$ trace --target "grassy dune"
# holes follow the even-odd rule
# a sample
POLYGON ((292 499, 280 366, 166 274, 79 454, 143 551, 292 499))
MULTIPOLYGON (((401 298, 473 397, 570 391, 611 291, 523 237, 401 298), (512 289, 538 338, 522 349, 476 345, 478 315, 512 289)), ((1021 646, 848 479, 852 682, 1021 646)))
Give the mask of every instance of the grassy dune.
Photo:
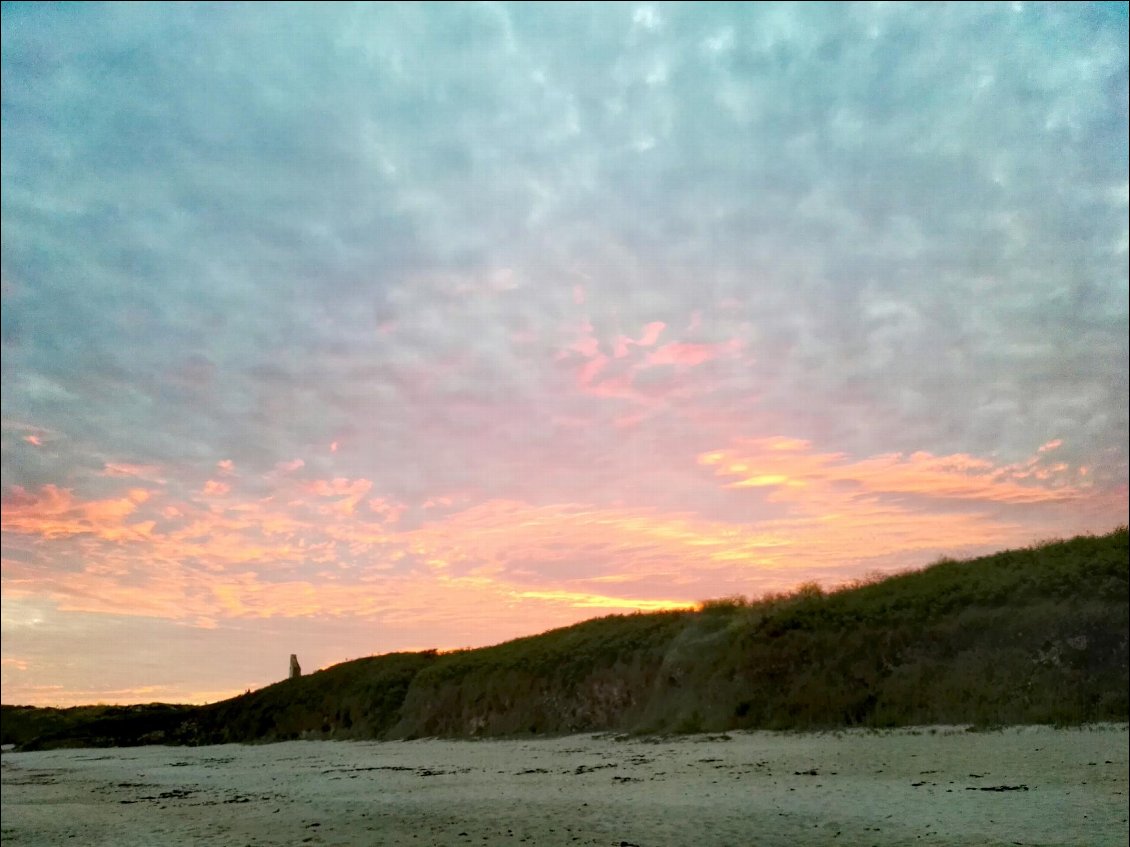
POLYGON ((1128 569, 1126 527, 1102 536, 1082 536, 965 561, 953 561, 828 593, 809 585, 790 595, 708 601, 701 610, 606 617, 487 648, 446 653, 391 654, 353 661, 209 706, 83 707, 65 710, 4 706, 0 720, 2 741, 35 748, 172 743, 192 744, 314 738, 468 737, 598 730, 644 733, 719 731, 743 728, 805 729, 950 723, 986 726, 1025 723, 1075 724, 1128 719, 1128 569))

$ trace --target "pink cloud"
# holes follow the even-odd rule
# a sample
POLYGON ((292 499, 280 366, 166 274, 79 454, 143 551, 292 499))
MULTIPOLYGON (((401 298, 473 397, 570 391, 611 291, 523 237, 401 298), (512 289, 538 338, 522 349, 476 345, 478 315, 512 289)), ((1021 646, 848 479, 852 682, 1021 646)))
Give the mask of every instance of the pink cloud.
POLYGON ((709 392, 711 375, 703 371, 692 385, 685 376, 691 368, 718 359, 739 359, 744 351, 743 342, 738 338, 716 343, 693 343, 674 341, 657 348, 656 343, 668 327, 663 321, 654 321, 642 326, 638 340, 621 334, 611 341, 611 354, 606 354, 590 323, 582 324, 577 336, 558 352, 555 358, 574 370, 576 387, 584 394, 630 401, 643 407, 632 412, 618 414, 622 424, 637 415, 647 415, 647 411, 676 398, 691 414, 694 408, 690 398, 709 392))
MULTIPOLYGON (((587 393, 595 396, 612 397, 640 400, 640 395, 633 388, 631 372, 605 378, 599 382, 589 381, 585 383, 587 393)), ((597 370, 598 375, 603 368, 597 370)))
POLYGON ((657 321, 646 324, 640 338, 636 343, 640 346, 645 347, 649 347, 656 343, 660 335, 666 327, 665 323, 657 321))
POLYGON ((614 358, 622 358, 628 356, 633 346, 648 347, 654 345, 662 331, 666 328, 666 324, 662 322, 652 322, 645 326, 638 341, 626 336, 618 336, 614 345, 614 358))
POLYGON ((649 365, 662 365, 666 364, 694 366, 725 356, 731 356, 741 353, 742 343, 738 338, 722 343, 700 344, 677 342, 669 343, 658 348, 647 359, 649 365))
POLYGON ((616 417, 613 421, 613 425, 619 429, 632 429, 637 427, 647 419, 650 413, 648 410, 641 411, 616 417))
POLYGON ((576 340, 569 345, 568 349, 588 358, 601 356, 599 341, 593 336, 585 336, 576 340))
POLYGON ((160 477, 161 468, 156 465, 146 465, 121 462, 106 462, 101 475, 107 477, 125 478, 129 477, 142 479, 162 484, 166 481, 160 477))
POLYGON ((582 365, 579 369, 577 375, 577 382, 582 387, 590 387, 596 379, 605 368, 609 362, 609 358, 598 353, 582 365))

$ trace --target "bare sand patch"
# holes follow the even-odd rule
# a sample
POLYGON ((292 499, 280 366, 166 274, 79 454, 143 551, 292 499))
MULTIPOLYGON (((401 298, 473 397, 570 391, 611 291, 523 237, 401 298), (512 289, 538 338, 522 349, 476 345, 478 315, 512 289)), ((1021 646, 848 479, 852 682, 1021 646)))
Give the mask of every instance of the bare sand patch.
POLYGON ((590 735, 522 740, 375 742, 298 742, 189 748, 153 747, 2 754, 2 842, 14 845, 395 845, 763 845, 1125 845, 1127 841, 1127 725, 1104 725, 1072 729, 1026 727, 979 733, 951 727, 810 734, 760 732, 653 739, 590 735))

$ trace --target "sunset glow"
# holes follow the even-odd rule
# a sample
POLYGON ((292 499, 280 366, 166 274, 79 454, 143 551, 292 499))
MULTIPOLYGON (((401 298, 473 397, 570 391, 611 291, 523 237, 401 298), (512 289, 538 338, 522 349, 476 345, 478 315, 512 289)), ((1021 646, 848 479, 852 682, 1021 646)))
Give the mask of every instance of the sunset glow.
POLYGON ((861 577, 1125 524, 1127 511, 1127 51, 1125 5, 602 5, 574 8, 525 4, 300 6, 6 6, 3 19, 3 271, 2 702, 38 704, 214 700, 282 679, 290 652, 309 670, 379 652, 486 645, 605 614, 690 608, 709 598, 787 591, 809 581, 833 588, 861 577))

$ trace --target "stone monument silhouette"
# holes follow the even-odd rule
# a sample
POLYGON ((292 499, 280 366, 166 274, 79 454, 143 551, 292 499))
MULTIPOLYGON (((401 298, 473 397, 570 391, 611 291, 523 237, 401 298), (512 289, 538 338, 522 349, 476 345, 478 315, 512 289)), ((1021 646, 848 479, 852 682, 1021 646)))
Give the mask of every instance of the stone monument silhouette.
POLYGON ((289 678, 294 679, 301 676, 301 669, 296 654, 290 654, 289 671, 289 678))

